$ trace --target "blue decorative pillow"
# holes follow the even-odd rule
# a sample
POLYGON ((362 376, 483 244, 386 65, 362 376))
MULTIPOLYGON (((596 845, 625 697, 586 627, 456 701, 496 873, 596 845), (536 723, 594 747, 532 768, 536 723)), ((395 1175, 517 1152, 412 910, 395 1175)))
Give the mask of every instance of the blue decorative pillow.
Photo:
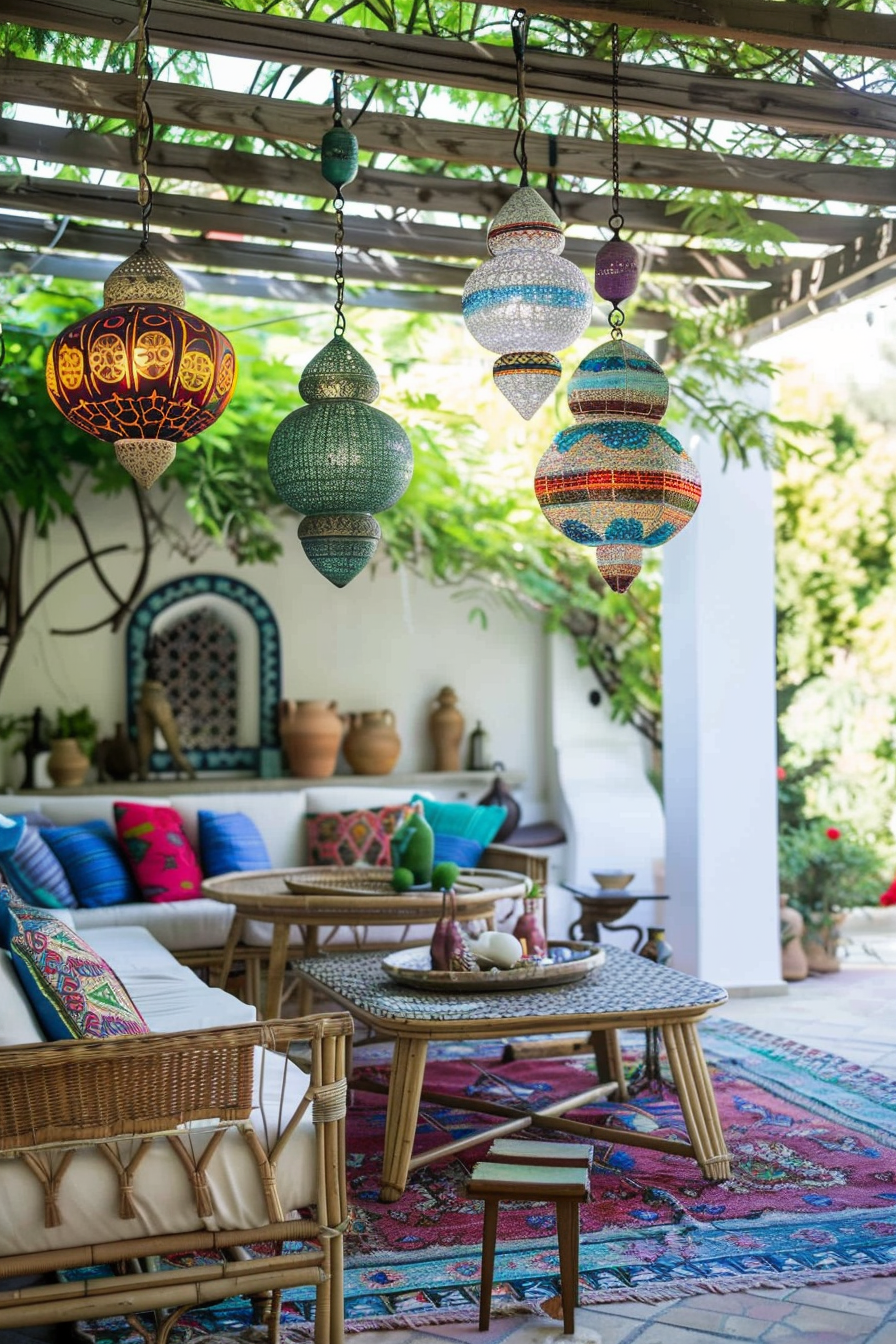
POLYGON ((29 901, 51 908, 59 906, 61 902, 48 890, 35 888, 30 881, 25 870, 18 862, 17 853, 25 835, 26 827, 24 817, 8 817, 0 814, 0 865, 6 880, 16 888, 20 895, 27 893, 29 901))
POLYGON ((125 988, 108 965, 75 931, 43 912, 9 906, 8 913, 12 929, 10 949, 13 964, 48 1039, 97 1038, 147 1034, 149 1029, 125 988))
POLYGON ((200 856, 204 876, 214 877, 230 872, 270 869, 271 862, 264 840, 252 818, 240 812, 216 812, 199 809, 198 816, 200 856))
POLYGON ((28 903, 50 908, 57 907, 74 908, 77 903, 74 893, 62 865, 48 844, 44 833, 36 825, 26 824, 12 856, 13 865, 18 872, 10 875, 20 894, 28 903))
POLYGON ((53 827, 44 831, 43 836, 63 866, 79 906, 88 908, 114 905, 139 899, 138 891, 110 826, 101 819, 77 825, 53 827))
POLYGON ((433 828, 437 843, 440 835, 466 838, 478 842, 482 850, 493 841, 506 818, 507 814, 505 807, 473 805, 460 802, 440 802, 413 794, 412 802, 422 802, 425 818, 433 828))
POLYGON ((433 859, 434 865, 447 861, 456 863, 460 868, 476 868, 485 847, 473 838, 436 833, 434 837, 434 852, 433 859))

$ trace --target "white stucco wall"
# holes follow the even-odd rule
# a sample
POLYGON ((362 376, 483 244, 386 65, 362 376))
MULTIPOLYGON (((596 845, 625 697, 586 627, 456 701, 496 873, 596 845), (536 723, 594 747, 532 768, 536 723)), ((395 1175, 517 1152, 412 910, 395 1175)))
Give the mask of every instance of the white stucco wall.
MULTIPOLYGON (((526 774, 525 803, 542 799, 546 791, 547 715, 547 641, 538 624, 487 606, 488 628, 469 620, 470 603, 456 599, 453 589, 438 589, 379 564, 374 574, 364 572, 342 591, 333 588, 307 563, 290 520, 283 528, 284 554, 276 564, 237 567, 225 551, 213 547, 192 567, 162 542, 156 548, 146 592, 169 579, 195 572, 231 573, 259 590, 278 615, 283 653, 283 694, 294 699, 335 699, 341 711, 392 708, 403 743, 398 772, 433 768, 426 722, 434 695, 447 683, 456 689, 469 731, 479 718, 490 734, 493 757, 526 774)), ((88 704, 107 735, 125 712, 124 633, 104 629, 90 635, 69 638, 50 634, 52 627, 89 624, 109 611, 109 601, 86 567, 60 585, 36 615, 0 696, 0 713, 23 713, 39 704, 47 714, 88 704)), ((132 504, 126 496, 114 501, 84 500, 84 510, 95 546, 133 542, 136 526, 132 504)), ((32 589, 83 552, 72 526, 61 522, 46 541, 35 541, 30 547, 25 571, 32 589)), ((136 551, 110 556, 106 572, 121 591, 135 571, 136 551)), ((527 808, 525 820, 536 820, 534 805, 527 808)))

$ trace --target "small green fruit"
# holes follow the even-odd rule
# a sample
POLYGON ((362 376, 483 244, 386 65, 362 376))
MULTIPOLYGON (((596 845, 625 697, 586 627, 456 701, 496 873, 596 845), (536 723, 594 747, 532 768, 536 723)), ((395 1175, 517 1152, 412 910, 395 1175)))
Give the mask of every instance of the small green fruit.
POLYGON ((393 872, 391 884, 394 891, 401 893, 408 891, 413 886, 414 880, 413 874, 410 869, 403 867, 398 867, 393 872))
POLYGON ((443 861, 434 868, 432 876, 432 886, 434 890, 442 890, 451 889, 458 879, 460 870, 456 863, 448 861, 443 861))

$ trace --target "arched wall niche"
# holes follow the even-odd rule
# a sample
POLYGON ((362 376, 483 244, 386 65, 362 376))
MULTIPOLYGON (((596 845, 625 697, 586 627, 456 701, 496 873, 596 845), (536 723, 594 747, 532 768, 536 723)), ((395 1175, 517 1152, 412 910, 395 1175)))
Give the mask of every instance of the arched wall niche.
MULTIPOLYGON (((148 641, 158 635, 161 647, 162 677, 183 730, 185 750, 195 769, 203 771, 250 771, 266 774, 265 761, 279 763, 277 707, 281 692, 281 654, 279 630, 275 615, 265 599, 248 584, 224 575, 198 574, 162 584, 143 599, 129 620, 126 639, 126 678, 128 726, 133 736, 141 684, 145 678, 148 641), (204 714, 220 726, 220 740, 212 742, 209 732, 199 727, 204 714)), ((169 752, 154 749, 149 768, 162 772, 174 769, 169 752)))

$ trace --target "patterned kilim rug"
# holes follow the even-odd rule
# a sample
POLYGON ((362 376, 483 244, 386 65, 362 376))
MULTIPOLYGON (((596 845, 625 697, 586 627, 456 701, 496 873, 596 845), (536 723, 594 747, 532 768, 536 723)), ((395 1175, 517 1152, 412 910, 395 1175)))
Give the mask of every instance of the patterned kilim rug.
MULTIPOLYGON (((694 1161, 650 1150, 596 1144, 592 1202, 582 1206, 581 1299, 586 1305, 615 1300, 658 1300, 702 1292, 817 1284, 896 1272, 896 1083, 846 1061, 718 1018, 700 1028, 733 1161, 733 1177, 721 1186, 704 1181, 694 1161)), ((378 1203, 378 1151, 382 1148, 384 1097, 356 1091, 349 1119, 349 1178, 355 1223, 347 1240, 346 1313, 349 1330, 474 1321, 477 1316, 481 1207, 464 1199, 463 1181, 485 1145, 415 1172, 403 1198, 392 1206, 378 1203)), ((428 1086, 491 1099, 517 1098, 535 1104, 584 1090, 591 1063, 584 1057, 502 1063, 482 1045, 447 1047, 428 1067, 428 1086)), ((552 1210, 549 1206, 504 1206, 499 1227, 493 1312, 536 1311, 559 1292, 558 1265, 552 1210)), ((625 1130, 680 1135, 684 1130, 674 1093, 667 1089, 619 1106, 602 1102, 599 1109, 625 1130)), ((183 1333, 244 1337, 251 1320, 248 1304, 238 1299, 185 1316, 183 1333)), ((419 1125, 417 1152, 483 1126, 484 1117, 428 1106, 419 1125)), ((306 1338, 311 1317, 310 1289, 285 1295, 284 1339, 306 1338)), ((139 1338, 122 1319, 82 1324, 81 1334, 97 1344, 138 1344, 139 1338)), ((358 1052, 371 1076, 388 1076, 383 1053, 358 1052)), ((634 1067, 643 1041, 631 1034, 626 1058, 634 1067)))

